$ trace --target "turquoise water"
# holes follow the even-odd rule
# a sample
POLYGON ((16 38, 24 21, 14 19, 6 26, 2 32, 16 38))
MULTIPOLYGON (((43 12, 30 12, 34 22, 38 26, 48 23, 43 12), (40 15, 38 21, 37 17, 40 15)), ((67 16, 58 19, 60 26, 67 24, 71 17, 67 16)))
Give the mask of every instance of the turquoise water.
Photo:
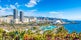
MULTIPOLYGON (((71 33, 75 31, 76 33, 80 33, 81 31, 81 21, 76 21, 79 23, 77 24, 65 24, 63 25, 66 30, 68 30, 69 33, 71 33)), ((41 29, 45 31, 47 30, 51 30, 57 27, 53 25, 49 25, 51 26, 42 26, 41 29)))
POLYGON ((53 30, 53 29, 57 27, 53 25, 52 25, 48 26, 41 26, 41 29, 45 31, 48 30, 53 30))

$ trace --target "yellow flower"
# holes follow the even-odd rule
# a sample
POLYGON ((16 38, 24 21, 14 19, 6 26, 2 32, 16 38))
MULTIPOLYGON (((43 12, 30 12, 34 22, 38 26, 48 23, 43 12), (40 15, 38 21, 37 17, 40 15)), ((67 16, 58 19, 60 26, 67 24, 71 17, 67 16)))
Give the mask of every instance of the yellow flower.
POLYGON ((27 39, 28 38, 28 34, 24 34, 24 39, 27 39))

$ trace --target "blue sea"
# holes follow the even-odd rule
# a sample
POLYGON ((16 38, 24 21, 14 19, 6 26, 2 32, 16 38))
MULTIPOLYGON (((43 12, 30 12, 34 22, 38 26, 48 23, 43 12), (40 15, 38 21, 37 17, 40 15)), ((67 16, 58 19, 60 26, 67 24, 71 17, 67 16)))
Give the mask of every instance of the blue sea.
MULTIPOLYGON (((66 30, 68 30, 69 33, 76 32, 76 33, 80 33, 81 31, 81 21, 76 21, 75 20, 76 24, 70 24, 72 23, 68 24, 65 24, 63 25, 66 30)), ((43 27, 42 25, 41 29, 44 30, 51 30, 57 27, 53 25, 51 25, 49 26, 43 27)))
POLYGON ((67 30, 68 30, 69 33, 76 32, 76 33, 80 33, 81 31, 81 21, 75 21, 78 23, 74 24, 64 24, 64 28, 67 30))

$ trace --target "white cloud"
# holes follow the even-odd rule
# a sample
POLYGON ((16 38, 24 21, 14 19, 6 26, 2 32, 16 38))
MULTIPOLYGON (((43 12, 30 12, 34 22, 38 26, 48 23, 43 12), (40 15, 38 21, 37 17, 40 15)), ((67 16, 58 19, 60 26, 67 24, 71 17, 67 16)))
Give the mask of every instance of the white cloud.
POLYGON ((7 7, 3 8, 4 7, 0 6, 0 16, 7 15, 8 14, 12 14, 11 8, 7 7))
POLYGON ((31 10, 24 11, 25 16, 34 16, 35 12, 37 12, 37 10, 35 9, 31 10))
POLYGON ((7 10, 7 9, 3 10, 0 10, 0 16, 8 15, 12 14, 11 10, 9 13, 7 10))
POLYGON ((4 13, 5 11, 4 10, 0 10, 0 13, 4 13))
POLYGON ((0 8, 1 9, 2 9, 1 5, 0 8))
POLYGON ((0 10, 5 11, 5 10, 9 10, 9 8, 7 7, 4 8, 0 6, 0 10))
POLYGON ((20 6, 16 1, 15 6, 18 8, 20 6))
POLYGON ((20 6, 17 2, 13 5, 12 4, 8 5, 5 5, 5 7, 0 6, 0 16, 7 15, 12 15, 13 13, 13 11, 11 10, 18 8, 20 6))
POLYGON ((0 16, 4 15, 8 15, 9 13, 9 15, 13 13, 12 10, 18 8, 20 5, 17 3, 13 4, 15 5, 9 4, 11 5, 5 5, 5 7, 0 6, 0 16))
POLYGON ((65 12, 58 12, 52 11, 48 13, 53 14, 60 14, 65 12))
POLYGON ((18 8, 14 5, 10 4, 11 5, 4 5, 7 7, 4 7, 0 6, 0 9, 3 10, 9 10, 18 8))
POLYGON ((9 5, 11 9, 15 9, 19 7, 20 6, 17 2, 13 5, 11 4, 9 5))
POLYGON ((10 8, 15 9, 16 7, 17 6, 11 5, 10 4, 10 8))
POLYGON ((50 13, 49 11, 49 16, 52 17, 59 18, 63 18, 63 13, 65 12, 61 12, 51 11, 50 13))
POLYGON ((69 15, 68 14, 63 16, 64 19, 73 20, 81 20, 81 15, 76 15, 78 14, 71 15, 73 14, 69 15))
POLYGON ((17 1, 15 4, 16 5, 18 5, 17 1))
POLYGON ((33 6, 37 5, 37 3, 41 0, 30 0, 29 3, 25 4, 25 6, 30 7, 35 7, 33 6))

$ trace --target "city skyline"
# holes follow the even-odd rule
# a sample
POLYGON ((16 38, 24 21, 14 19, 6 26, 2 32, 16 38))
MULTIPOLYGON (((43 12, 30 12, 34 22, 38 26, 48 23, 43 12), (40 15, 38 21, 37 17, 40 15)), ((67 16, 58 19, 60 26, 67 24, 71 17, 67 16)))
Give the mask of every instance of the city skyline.
POLYGON ((47 0, 13 0, 15 1, 11 0, 0 0, 0 14, 1 12, 0 16, 5 15, 13 15, 13 9, 15 8, 19 10, 19 11, 23 11, 25 16, 38 16, 49 17, 58 18, 62 18, 72 20, 81 20, 81 15, 80 17, 81 11, 81 0, 49 0, 51 1, 47 0))

